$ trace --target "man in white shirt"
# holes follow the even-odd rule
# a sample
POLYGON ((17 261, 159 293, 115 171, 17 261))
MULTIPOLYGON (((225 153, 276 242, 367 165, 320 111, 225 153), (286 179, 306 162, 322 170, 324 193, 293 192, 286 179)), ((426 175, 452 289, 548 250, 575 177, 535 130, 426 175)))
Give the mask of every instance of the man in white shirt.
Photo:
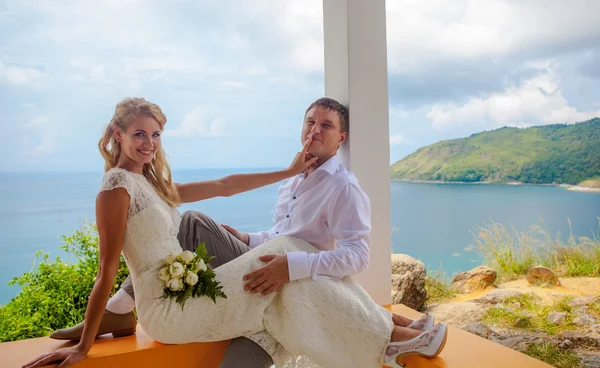
MULTIPOLYGON (((183 214, 178 239, 183 249, 194 250, 198 243, 205 242, 209 254, 215 256, 211 266, 217 267, 231 260, 271 239, 281 236, 291 236, 306 240, 321 251, 317 253, 291 252, 284 255, 268 255, 260 258, 266 265, 244 276, 246 291, 267 295, 288 282, 306 278, 318 279, 324 277, 336 279, 357 274, 368 267, 369 260, 370 205, 368 196, 361 189, 355 176, 341 164, 337 152, 340 145, 347 139, 349 126, 348 110, 336 100, 321 97, 306 109, 301 136, 301 143, 313 139, 307 154, 318 158, 317 162, 303 173, 285 180, 279 189, 275 212, 275 222, 270 230, 254 233, 242 233, 226 225, 218 225, 208 215, 195 211, 189 211, 183 214)), ((135 306, 132 283, 129 277, 108 304, 98 333, 114 333, 120 331, 135 329, 135 318, 132 312, 135 306)), ((273 363, 269 354, 248 338, 242 337, 232 340, 221 363, 220 368, 244 367, 249 368, 269 368, 273 363)), ((73 339, 81 336, 82 324, 55 332, 51 337, 62 339, 73 339)), ((414 321, 394 315, 394 324, 406 326, 414 321)))

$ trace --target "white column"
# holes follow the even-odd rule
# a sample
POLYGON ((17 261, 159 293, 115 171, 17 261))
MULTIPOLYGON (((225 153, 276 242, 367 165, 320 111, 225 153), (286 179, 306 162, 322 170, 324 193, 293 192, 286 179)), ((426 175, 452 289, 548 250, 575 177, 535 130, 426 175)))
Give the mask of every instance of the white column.
POLYGON ((378 304, 384 305, 391 302, 391 247, 389 155, 388 91, 385 0, 323 0, 324 10, 325 80, 325 96, 336 99, 350 108, 350 126, 349 141, 339 149, 344 163, 358 178, 360 185, 370 197, 372 216, 370 267, 356 278, 378 304))

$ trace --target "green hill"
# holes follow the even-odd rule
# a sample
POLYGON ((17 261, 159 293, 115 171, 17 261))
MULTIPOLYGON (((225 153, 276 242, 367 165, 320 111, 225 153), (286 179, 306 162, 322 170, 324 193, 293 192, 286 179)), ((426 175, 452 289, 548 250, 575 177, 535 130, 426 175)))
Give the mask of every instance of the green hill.
POLYGON ((504 183, 513 181, 536 184, 578 184, 589 179, 600 177, 600 117, 588 121, 570 125, 564 124, 531 127, 522 129, 505 127, 494 131, 478 133, 466 138, 444 141, 424 147, 395 163, 391 167, 391 178, 399 180, 424 180, 458 182, 489 182, 504 183))

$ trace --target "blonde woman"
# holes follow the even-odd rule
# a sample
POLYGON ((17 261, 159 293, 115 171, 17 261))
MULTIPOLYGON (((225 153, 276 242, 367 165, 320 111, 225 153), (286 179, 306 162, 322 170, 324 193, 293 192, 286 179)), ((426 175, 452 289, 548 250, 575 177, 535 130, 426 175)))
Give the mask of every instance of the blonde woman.
POLYGON ((252 335, 265 337, 256 341, 271 355, 278 366, 303 366, 314 363, 326 367, 379 367, 382 363, 395 365, 397 356, 409 353, 438 356, 446 340, 446 325, 439 324, 405 341, 399 338, 402 327, 395 326, 390 312, 374 303, 362 288, 347 277, 340 281, 328 279, 293 281, 266 295, 245 291, 243 276, 261 266, 259 258, 264 255, 282 255, 292 251, 317 252, 308 242, 295 238, 283 237, 272 240, 215 269, 216 276, 227 296, 214 302, 206 297, 190 298, 183 309, 172 299, 163 299, 163 285, 157 274, 168 255, 181 250, 177 237, 181 219, 176 207, 182 203, 198 201, 218 196, 227 196, 261 187, 301 173, 316 162, 316 158, 305 154, 313 139, 306 140, 302 150, 287 169, 270 173, 235 175, 219 180, 181 184, 173 183, 160 138, 167 119, 158 106, 140 98, 129 98, 120 102, 99 146, 105 161, 105 174, 96 203, 96 218, 100 242, 100 267, 89 301, 81 339, 77 345, 40 356, 24 366, 30 368, 61 360, 60 368, 67 367, 83 359, 92 346, 117 272, 120 253, 124 255, 133 280, 139 322, 148 335, 160 342, 173 344, 223 340, 252 335))

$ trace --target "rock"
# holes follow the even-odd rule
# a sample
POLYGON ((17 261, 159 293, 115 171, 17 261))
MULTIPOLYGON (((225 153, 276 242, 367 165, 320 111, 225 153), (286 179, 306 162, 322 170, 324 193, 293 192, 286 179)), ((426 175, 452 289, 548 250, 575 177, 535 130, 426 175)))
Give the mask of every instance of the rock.
POLYGON ((461 329, 471 333, 484 338, 487 339, 492 335, 496 333, 487 326, 481 323, 471 323, 461 329))
POLYGON ((573 342, 567 339, 564 340, 558 344, 558 347, 561 349, 571 349, 573 346, 573 342))
POLYGON ((485 304, 492 304, 503 303, 506 299, 523 295, 523 293, 519 291, 511 290, 506 290, 498 289, 489 292, 482 296, 478 298, 473 300, 473 302, 485 304))
POLYGON ((517 350, 522 352, 526 350, 529 345, 534 344, 538 344, 543 342, 543 339, 537 336, 529 335, 513 335, 515 336, 502 337, 498 339, 493 339, 493 341, 512 349, 517 350))
POLYGON ((573 320, 573 324, 577 325, 575 326, 583 327, 587 326, 594 325, 596 322, 595 318, 588 314, 579 314, 578 317, 574 318, 573 320))
POLYGON ((560 286, 560 282, 554 273, 549 268, 542 266, 532 266, 529 271, 526 278, 528 282, 532 285, 551 285, 560 286))
POLYGON ((589 331, 592 335, 593 334, 600 336, 600 324, 595 324, 591 326, 590 325, 589 331))
POLYGON ((561 339, 567 339, 571 341, 578 348, 583 348, 592 350, 600 348, 600 339, 577 331, 566 331, 561 333, 559 337, 561 339))
POLYGON ((425 287, 426 270, 423 263, 407 255, 401 254, 392 254, 392 304, 403 304, 415 310, 422 310, 427 299, 427 293, 425 287))
POLYGON ((463 303, 453 303, 433 305, 427 308, 427 311, 435 316, 437 320, 445 322, 450 325, 457 326, 459 327, 468 325, 472 323, 480 322, 487 308, 481 304, 469 302, 465 302, 463 303))
POLYGON ((451 284, 451 288, 461 293, 468 293, 491 286, 495 282, 497 275, 496 271, 488 267, 480 266, 468 271, 457 274, 451 284))
POLYGON ((560 325, 561 324, 565 321, 566 317, 566 312, 552 312, 548 315, 547 320, 548 321, 556 325, 560 325))
POLYGON ((582 367, 588 367, 592 368, 593 367, 597 368, 600 367, 600 356, 595 354, 591 354, 581 353, 581 352, 577 355, 581 358, 580 365, 582 367))
POLYGON ((570 306, 575 307, 587 306, 591 304, 592 304, 598 300, 600 300, 600 296, 589 295, 585 295, 583 296, 579 296, 572 299, 569 303, 570 306))

